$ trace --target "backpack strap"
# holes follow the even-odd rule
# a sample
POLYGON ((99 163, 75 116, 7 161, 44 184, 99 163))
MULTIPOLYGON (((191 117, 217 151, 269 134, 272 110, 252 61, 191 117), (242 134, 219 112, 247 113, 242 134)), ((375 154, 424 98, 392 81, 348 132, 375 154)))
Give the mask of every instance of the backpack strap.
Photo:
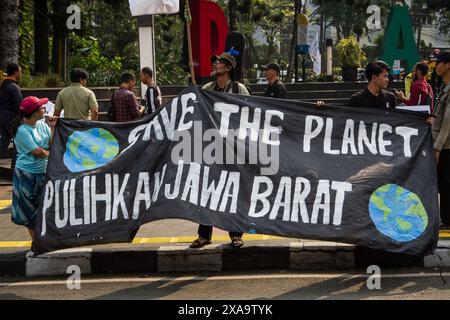
POLYGON ((232 85, 232 93, 237 94, 239 94, 239 82, 235 81, 234 81, 232 85))

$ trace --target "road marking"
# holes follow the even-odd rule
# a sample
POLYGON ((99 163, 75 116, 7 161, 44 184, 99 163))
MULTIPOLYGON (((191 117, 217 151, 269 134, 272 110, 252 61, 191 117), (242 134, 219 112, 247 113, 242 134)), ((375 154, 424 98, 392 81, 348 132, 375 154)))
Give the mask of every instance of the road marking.
MULTIPOLYGON (((270 274, 264 275, 251 275, 229 276, 185 276, 175 277, 123 278, 117 278, 113 279, 109 278, 87 279, 80 279, 81 284, 101 284, 124 283, 140 283, 163 282, 207 281, 231 281, 254 280, 270 280, 315 279, 339 279, 343 280, 364 279, 369 277, 372 275, 362 274, 354 274, 350 273, 340 274, 294 274, 274 275, 270 274)), ((66 285, 68 280, 50 280, 48 281, 7 282, 3 283, 0 283, 0 287, 20 287, 31 286, 54 285, 66 285)), ((440 273, 408 273, 404 274, 382 274, 383 279, 410 278, 424 278, 441 277, 440 273)), ((450 277, 450 272, 442 273, 442 277, 450 277)))
POLYGON ((6 209, 7 208, 11 206, 12 204, 12 200, 0 200, 0 210, 6 209))
MULTIPOLYGON (((131 244, 150 244, 183 243, 190 243, 196 239, 196 236, 183 236, 181 237, 164 237, 142 238, 135 238, 131 244)), ((254 241, 264 241, 277 240, 288 239, 283 237, 278 236, 260 235, 248 234, 244 234, 243 240, 251 242, 254 241)), ((31 247, 31 241, 0 241, 0 248, 13 248, 18 247, 22 248, 27 247, 31 247)), ((212 239, 213 242, 227 242, 230 240, 228 235, 224 235, 222 236, 213 236, 212 239)), ((450 231, 440 231, 439 237, 442 239, 446 239, 450 238, 450 231)))
MULTIPOLYGON (((154 244, 177 243, 190 243, 196 239, 196 236, 186 236, 184 237, 166 237, 144 238, 135 238, 131 244, 154 244)), ((251 242, 254 241, 280 240, 286 238, 276 236, 258 235, 244 235, 242 240, 251 242)), ((0 248, 26 247, 31 247, 31 241, 7 241, 1 242, 0 240, 0 248)), ((223 242, 230 241, 229 235, 225 236, 213 236, 211 241, 218 242, 223 242)))

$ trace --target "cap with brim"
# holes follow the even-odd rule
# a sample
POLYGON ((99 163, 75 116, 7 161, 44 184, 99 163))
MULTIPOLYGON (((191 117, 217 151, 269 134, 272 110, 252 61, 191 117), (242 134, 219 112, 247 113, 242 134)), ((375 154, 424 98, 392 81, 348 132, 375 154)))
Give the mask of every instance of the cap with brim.
POLYGON ((436 61, 439 62, 450 63, 450 51, 446 51, 444 52, 437 56, 437 57, 436 61))
POLYGON ((30 114, 36 110, 40 107, 48 103, 50 99, 46 98, 40 99, 34 96, 30 96, 30 97, 25 98, 22 102, 20 106, 20 110, 26 114, 30 114))
POLYGON ((267 70, 271 69, 276 71, 278 75, 280 73, 281 69, 279 65, 279 64, 271 62, 267 64, 265 70, 267 70))
POLYGON ((236 61, 234 57, 230 54, 226 52, 217 57, 217 58, 214 62, 217 60, 221 60, 224 61, 232 66, 233 69, 237 68, 236 67, 236 61))

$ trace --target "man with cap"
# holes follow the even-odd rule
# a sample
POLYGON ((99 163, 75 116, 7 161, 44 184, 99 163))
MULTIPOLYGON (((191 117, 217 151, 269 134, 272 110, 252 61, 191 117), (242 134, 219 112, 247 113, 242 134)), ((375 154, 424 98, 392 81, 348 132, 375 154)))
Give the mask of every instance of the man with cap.
POLYGON ((432 53, 430 55, 428 59, 429 63, 428 65, 429 67, 429 72, 427 78, 428 83, 430 84, 433 90, 434 94, 434 105, 436 105, 439 97, 439 94, 442 88, 443 84, 442 77, 439 77, 436 72, 436 65, 437 59, 441 52, 439 49, 434 49, 432 53))
MULTIPOLYGON (((243 95, 250 95, 250 94, 244 85, 234 80, 236 64, 235 58, 230 53, 224 53, 219 56, 214 56, 210 59, 213 64, 213 71, 212 76, 216 77, 216 81, 211 82, 202 87, 204 90, 238 94, 243 95)), ((198 229, 198 238, 191 243, 190 248, 201 248, 211 243, 213 228, 212 226, 200 225, 198 229)), ((238 248, 244 245, 242 238, 243 232, 229 232, 232 248, 238 248)))
POLYGON ((245 86, 237 81, 235 81, 235 75, 236 61, 234 57, 229 53, 225 52, 219 56, 213 56, 211 60, 213 64, 213 71, 212 76, 216 78, 216 81, 213 81, 203 86, 204 90, 212 91, 216 91, 228 93, 233 93, 243 95, 250 95, 250 94, 245 86))
POLYGON ((267 64, 265 71, 266 71, 266 78, 269 83, 265 91, 265 96, 267 97, 283 99, 287 99, 287 91, 286 87, 283 82, 279 79, 280 71, 280 66, 276 63, 270 62, 272 63, 267 64))
POLYGON ((445 51, 438 56, 436 60, 436 70, 437 76, 442 77, 445 86, 441 93, 438 103, 435 109, 434 114, 436 117, 432 125, 432 131, 434 143, 435 154, 438 165, 438 178, 440 198, 440 210, 442 223, 446 226, 450 226, 450 51, 445 51))

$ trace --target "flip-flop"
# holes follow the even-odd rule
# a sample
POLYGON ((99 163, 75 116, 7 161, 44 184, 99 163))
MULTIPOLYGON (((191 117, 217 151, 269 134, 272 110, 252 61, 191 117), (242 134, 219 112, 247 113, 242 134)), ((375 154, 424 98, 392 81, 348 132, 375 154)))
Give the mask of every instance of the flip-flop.
POLYGON ((198 238, 191 243, 190 248, 201 248, 205 246, 206 245, 211 244, 211 241, 205 239, 199 238, 198 238))

